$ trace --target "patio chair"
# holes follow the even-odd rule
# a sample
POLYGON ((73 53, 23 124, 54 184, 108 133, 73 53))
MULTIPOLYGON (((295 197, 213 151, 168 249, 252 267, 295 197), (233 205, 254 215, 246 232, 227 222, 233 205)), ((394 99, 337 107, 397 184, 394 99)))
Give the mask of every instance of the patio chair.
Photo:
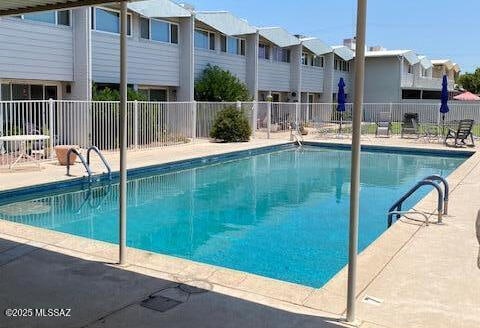
POLYGON ((405 135, 413 135, 417 138, 419 138, 420 133, 419 128, 419 117, 418 113, 405 113, 403 117, 403 120, 401 124, 401 138, 404 138, 405 135))
POLYGON ((447 144, 448 139, 454 139, 454 143, 453 146, 468 146, 473 147, 475 146, 472 131, 474 123, 474 120, 470 119, 465 119, 458 122, 458 126, 456 130, 449 128, 445 137, 445 145, 449 145, 447 144), (464 141, 470 137, 472 143, 469 145, 464 141))
POLYGON ((390 112, 380 112, 379 114, 379 118, 376 124, 377 125, 375 135, 377 137, 381 135, 385 136, 390 137, 391 127, 392 127, 391 118, 390 112))

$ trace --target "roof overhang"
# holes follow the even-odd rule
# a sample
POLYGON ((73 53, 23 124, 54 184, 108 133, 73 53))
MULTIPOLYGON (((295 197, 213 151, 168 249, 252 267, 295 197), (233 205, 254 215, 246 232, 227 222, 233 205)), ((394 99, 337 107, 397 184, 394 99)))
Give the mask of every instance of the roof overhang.
POLYGON ((315 38, 301 38, 300 40, 303 46, 318 56, 328 53, 330 53, 334 50, 332 48, 319 39, 315 38))
POLYGON ((354 57, 354 53, 352 50, 345 46, 333 46, 332 48, 335 55, 346 61, 349 61, 353 59, 354 57))
POLYGON ((284 29, 279 27, 270 27, 268 28, 259 28, 259 34, 264 38, 280 47, 287 47, 301 44, 301 41, 296 37, 284 29))
POLYGON ((195 18, 199 21, 205 24, 226 35, 235 36, 253 34, 257 32, 256 28, 249 25, 246 21, 235 16, 228 12, 224 11, 219 11, 215 12, 195 12, 195 18))
POLYGON ((381 51, 370 51, 366 52, 365 56, 368 58, 391 57, 401 57, 405 59, 410 65, 414 65, 420 62, 420 58, 416 55, 414 51, 410 50, 383 50, 381 51))
POLYGON ((116 2, 109 0, 10 0, 6 1, 0 1, 0 16, 8 16, 34 12, 71 8, 96 5, 109 3, 116 2))
POLYGON ((184 17, 188 17, 192 16, 192 13, 184 8, 169 0, 147 0, 134 2, 128 4, 128 9, 148 18, 165 18, 184 17))
POLYGON ((432 64, 435 66, 444 66, 449 70, 454 68, 454 64, 451 60, 445 59, 442 59, 438 60, 432 60, 432 64))
POLYGON ((424 69, 428 69, 432 67, 433 66, 431 61, 425 56, 418 56, 419 60, 420 60, 420 64, 424 69))

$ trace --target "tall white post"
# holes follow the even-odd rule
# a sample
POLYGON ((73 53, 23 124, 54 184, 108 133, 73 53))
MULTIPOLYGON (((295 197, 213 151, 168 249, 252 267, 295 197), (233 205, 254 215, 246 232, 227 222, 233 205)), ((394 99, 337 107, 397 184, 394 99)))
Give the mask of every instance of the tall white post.
POLYGON ((126 231, 127 209, 127 160, 126 155, 127 147, 127 121, 126 117, 127 101, 127 1, 121 1, 120 24, 121 29, 120 38, 120 100, 119 123, 120 164, 119 204, 119 264, 122 265, 126 263, 126 239, 127 235, 126 231))
POLYGON ((55 129, 54 125, 54 121, 53 117, 54 113, 54 102, 52 98, 50 98, 49 101, 49 128, 48 126, 49 132, 49 138, 50 150, 49 157, 53 159, 54 149, 54 129, 55 129))
POLYGON ((357 9, 356 53, 355 60, 355 73, 353 120, 352 143, 351 177, 350 200, 349 246, 348 279, 347 306, 347 322, 355 322, 356 277, 358 244, 359 199, 360 187, 360 168, 361 146, 361 127, 364 87, 366 22, 367 0, 358 0, 357 9))

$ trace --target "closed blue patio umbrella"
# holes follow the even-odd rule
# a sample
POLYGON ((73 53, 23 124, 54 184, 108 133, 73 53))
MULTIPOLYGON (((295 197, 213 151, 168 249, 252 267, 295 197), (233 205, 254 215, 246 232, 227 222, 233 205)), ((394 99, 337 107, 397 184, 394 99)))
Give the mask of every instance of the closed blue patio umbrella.
POLYGON ((341 133, 343 116, 343 112, 345 112, 345 105, 346 101, 345 90, 344 91, 345 86, 346 86, 343 78, 340 78, 338 85, 337 107, 337 112, 341 113, 340 114, 340 122, 339 133, 341 133))
POLYGON ((445 76, 444 74, 442 83, 441 102, 440 113, 442 113, 442 135, 446 134, 444 129, 445 127, 445 114, 449 112, 448 101, 449 97, 448 90, 448 82, 446 74, 445 76))

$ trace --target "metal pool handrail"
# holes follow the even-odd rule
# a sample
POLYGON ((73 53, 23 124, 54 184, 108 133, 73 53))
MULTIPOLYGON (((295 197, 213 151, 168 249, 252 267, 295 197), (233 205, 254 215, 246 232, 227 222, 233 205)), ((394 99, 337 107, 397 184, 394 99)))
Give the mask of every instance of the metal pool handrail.
POLYGON ((98 154, 98 155, 103 163, 107 169, 109 177, 110 180, 111 178, 111 168, 107 161, 99 149, 95 146, 92 146, 88 148, 87 153, 87 165, 90 166, 90 155, 91 151, 93 151, 98 154))
POLYGON ((402 206, 404 201, 406 200, 419 189, 424 186, 428 186, 429 185, 433 187, 437 190, 438 194, 437 211, 438 219, 438 223, 442 223, 443 207, 444 195, 442 190, 438 183, 434 181, 425 179, 418 183, 406 193, 396 202, 391 207, 388 212, 388 227, 392 226, 393 220, 393 216, 395 215, 397 219, 401 217, 401 214, 398 213, 402 211, 402 206))
POLYGON ((88 174, 88 176, 91 182, 92 172, 89 165, 86 161, 82 154, 76 149, 74 148, 70 148, 67 153, 67 176, 70 176, 70 167, 71 163, 70 162, 70 157, 71 153, 73 153, 77 155, 80 159, 88 174))
POLYGON ((439 175, 438 175, 434 174, 436 175, 431 175, 423 179, 425 180, 440 181, 444 186, 444 199, 443 214, 446 215, 448 214, 448 210, 449 192, 449 185, 446 179, 439 175))

